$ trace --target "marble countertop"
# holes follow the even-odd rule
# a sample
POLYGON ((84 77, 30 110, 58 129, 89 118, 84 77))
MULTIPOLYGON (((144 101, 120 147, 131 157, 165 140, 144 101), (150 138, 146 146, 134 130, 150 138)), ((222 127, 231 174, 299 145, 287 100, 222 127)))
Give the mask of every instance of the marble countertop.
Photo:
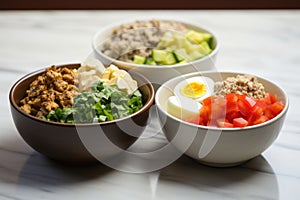
MULTIPOLYGON (((289 11, 193 11, 42 11, 28 12, 0 11, 0 122, 1 126, 0 137, 0 200, 39 199, 115 199, 233 199, 275 199, 285 200, 300 199, 300 133, 299 129, 300 119, 300 86, 299 82, 300 66, 300 54, 298 49, 300 45, 300 14, 299 10, 289 11), (83 166, 66 166, 49 160, 32 149, 22 140, 14 126, 9 108, 8 95, 9 90, 13 83, 22 76, 31 71, 53 64, 76 62, 83 60, 91 53, 91 41, 93 34, 102 27, 121 20, 143 17, 157 17, 180 18, 200 23, 209 27, 217 33, 221 42, 221 47, 216 65, 218 70, 246 72, 256 74, 272 80, 282 86, 288 93, 290 105, 286 120, 279 137, 272 146, 261 155, 240 166, 231 168, 216 168, 204 166, 185 156, 166 167, 152 172, 138 174, 126 173, 111 169, 103 165, 83 166)), ((164 137, 157 136, 147 142, 156 145, 163 145, 167 142, 164 137)), ((155 127, 149 127, 150 132, 155 131, 155 127)))

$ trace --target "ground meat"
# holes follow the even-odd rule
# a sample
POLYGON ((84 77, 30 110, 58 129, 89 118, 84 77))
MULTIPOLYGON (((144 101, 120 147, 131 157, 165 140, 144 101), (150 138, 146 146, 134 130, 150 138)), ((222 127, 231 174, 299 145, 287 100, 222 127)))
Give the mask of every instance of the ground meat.
POLYGON ((166 22, 158 20, 146 20, 142 21, 137 21, 128 24, 124 24, 117 28, 113 30, 111 37, 104 42, 100 48, 103 53, 112 58, 127 62, 133 61, 133 55, 137 55, 141 56, 146 57, 150 56, 152 49, 160 42, 161 38, 165 32, 170 31, 186 32, 187 30, 185 26, 180 23, 174 22, 166 22))
POLYGON ((216 82, 215 85, 215 95, 218 96, 224 96, 229 93, 242 94, 244 94, 252 98, 259 99, 264 98, 266 93, 263 84, 258 82, 256 77, 249 75, 238 75, 235 77, 229 77, 223 81, 221 82, 216 82))
POLYGON ((47 115, 50 111, 58 108, 71 107, 73 104, 73 97, 78 94, 78 90, 77 86, 78 82, 75 70, 70 69, 65 67, 61 68, 56 68, 56 66, 51 66, 50 68, 46 69, 44 73, 36 78, 30 85, 28 90, 26 92, 27 96, 20 101, 20 108, 25 112, 32 115, 42 118, 47 115))

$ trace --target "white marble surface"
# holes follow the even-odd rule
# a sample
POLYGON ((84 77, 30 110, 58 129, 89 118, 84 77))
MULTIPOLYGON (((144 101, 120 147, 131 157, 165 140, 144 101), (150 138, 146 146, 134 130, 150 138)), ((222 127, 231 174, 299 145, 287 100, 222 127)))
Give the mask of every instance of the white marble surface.
MULTIPOLYGON (((0 158, 0 199, 66 199, 196 199, 276 199, 285 200, 300 199, 300 133, 299 129, 300 95, 299 79, 300 69, 299 65, 300 61, 300 11, 293 11, 66 11, 26 12, 0 12, 0 158), (101 27, 120 20, 136 18, 140 16, 179 17, 185 20, 191 20, 208 26, 217 32, 222 44, 217 62, 218 69, 253 73, 270 79, 281 85, 288 93, 290 100, 290 108, 284 125, 279 137, 273 145, 260 156, 241 166, 223 169, 206 167, 184 156, 170 165, 158 171, 142 174, 132 174, 120 172, 101 165, 81 167, 64 166, 49 160, 37 153, 25 144, 15 129, 10 113, 8 99, 9 89, 16 80, 26 73, 48 65, 80 61, 86 58, 91 52, 91 39, 94 33, 101 27)), ((167 141, 160 136, 147 141, 155 146, 163 145, 167 141)), ((156 127, 149 127, 150 131, 154 131, 156 127)))

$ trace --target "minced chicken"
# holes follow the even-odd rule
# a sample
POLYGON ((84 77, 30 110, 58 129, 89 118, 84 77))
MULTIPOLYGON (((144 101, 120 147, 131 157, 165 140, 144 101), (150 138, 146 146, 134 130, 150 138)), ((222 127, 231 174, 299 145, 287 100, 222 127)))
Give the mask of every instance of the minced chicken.
POLYGON ((71 69, 65 67, 61 68, 56 68, 56 66, 51 66, 41 75, 36 78, 30 85, 29 89, 26 91, 27 95, 25 98, 20 101, 20 108, 25 112, 40 118, 47 115, 50 111, 59 108, 71 107, 73 104, 73 96, 77 95, 78 91, 77 84, 78 80, 77 80, 75 71, 71 69))

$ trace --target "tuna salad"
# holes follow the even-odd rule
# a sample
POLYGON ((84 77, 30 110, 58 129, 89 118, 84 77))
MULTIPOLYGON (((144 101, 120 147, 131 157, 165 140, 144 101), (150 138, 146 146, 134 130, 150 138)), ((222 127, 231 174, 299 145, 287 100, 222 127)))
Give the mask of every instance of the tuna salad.
POLYGON ((169 65, 186 63, 203 57, 209 54, 213 50, 212 43, 212 35, 209 33, 191 30, 181 23, 168 21, 162 21, 153 19, 153 20, 136 21, 132 23, 124 24, 113 29, 111 36, 99 46, 100 50, 106 55, 114 59, 137 64, 156 65, 169 65))

